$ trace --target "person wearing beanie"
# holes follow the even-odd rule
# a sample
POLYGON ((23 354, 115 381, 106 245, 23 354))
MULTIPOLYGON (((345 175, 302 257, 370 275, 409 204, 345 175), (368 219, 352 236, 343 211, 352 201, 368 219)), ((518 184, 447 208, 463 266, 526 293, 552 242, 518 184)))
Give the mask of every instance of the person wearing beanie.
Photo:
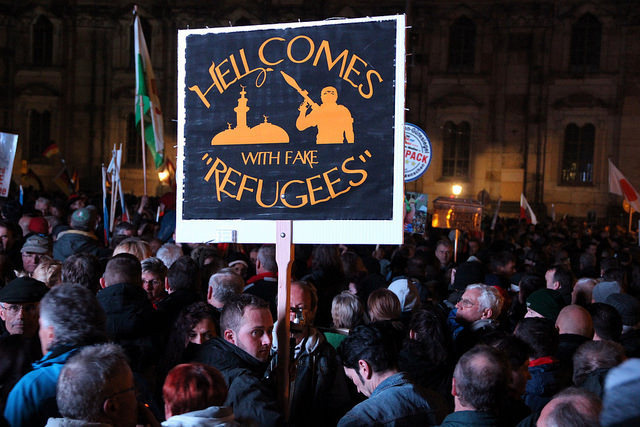
POLYGON ((608 296, 615 293, 618 294, 621 292, 621 288, 618 282, 614 281, 604 281, 599 283, 593 288, 592 295, 592 302, 605 302, 608 296))
POLYGON ((29 277, 20 277, 8 283, 4 288, 0 289, 0 318, 2 319, 4 328, 7 331, 1 335, 12 335, 21 334, 28 338, 32 338, 36 336, 38 331, 38 303, 49 289, 41 282, 29 277))
POLYGON ((28 228, 30 232, 36 234, 45 235, 49 234, 49 225, 45 218, 41 217, 34 217, 30 220, 28 228))
POLYGON ((524 318, 539 317, 548 319, 555 322, 560 312, 565 305, 564 300, 558 291, 551 289, 541 289, 532 293, 526 300, 527 308, 527 313, 524 318))
POLYGON ((620 341, 624 348, 627 357, 640 357, 640 302, 634 297, 627 294, 615 293, 608 296, 605 303, 615 308, 620 315, 623 326, 620 341))
POLYGON ((93 231, 94 231, 97 221, 96 210, 83 207, 74 211, 71 217, 70 223, 71 229, 63 232, 59 233, 56 241, 54 245, 53 255, 55 260, 63 261, 68 257, 77 253, 89 253, 100 258, 104 258, 110 256, 111 252, 108 248, 101 247, 99 242, 93 231))
POLYGON ((21 250, 23 268, 25 273, 21 274, 16 273, 16 275, 31 275, 43 256, 47 256, 51 255, 51 246, 49 238, 46 236, 42 236, 34 234, 27 238, 21 250))

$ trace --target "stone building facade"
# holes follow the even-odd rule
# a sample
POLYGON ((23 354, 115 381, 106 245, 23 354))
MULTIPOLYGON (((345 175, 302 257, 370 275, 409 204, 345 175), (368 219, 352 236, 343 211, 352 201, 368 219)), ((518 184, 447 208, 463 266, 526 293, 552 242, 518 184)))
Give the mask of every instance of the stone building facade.
MULTIPOLYGON (((640 189, 640 13, 637 2, 597 1, 426 1, 248 0, 207 2, 194 0, 139 0, 138 7, 154 66, 164 112, 167 153, 175 160, 176 128, 177 29, 396 14, 407 13, 407 49, 406 120, 423 128, 432 140, 433 156, 429 170, 419 180, 407 184, 405 189, 429 194, 429 199, 450 194, 452 183, 462 184, 464 197, 484 198, 489 210, 500 196, 507 211, 516 207, 521 191, 541 213, 553 204, 556 214, 586 216, 590 210, 600 217, 613 212, 622 198, 608 194, 608 158, 612 159, 634 185, 640 189)), ((42 156, 42 150, 55 141, 68 164, 78 169, 83 186, 96 191, 100 186, 100 165, 109 161, 113 144, 123 144, 125 152, 123 175, 126 191, 142 193, 140 140, 133 124, 133 2, 114 0, 42 0, 26 1, 0 0, 0 130, 21 135, 14 174, 18 178, 21 159, 43 178, 53 177, 60 167, 42 156)), ((151 192, 161 191, 153 166, 148 171, 151 192)))

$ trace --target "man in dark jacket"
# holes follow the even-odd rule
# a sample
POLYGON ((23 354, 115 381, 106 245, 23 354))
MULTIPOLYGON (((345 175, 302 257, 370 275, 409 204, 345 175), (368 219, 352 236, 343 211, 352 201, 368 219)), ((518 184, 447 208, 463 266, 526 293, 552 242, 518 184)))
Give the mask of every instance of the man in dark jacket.
POLYGON ((295 341, 294 354, 294 362, 296 369, 294 384, 290 391, 290 414, 289 421, 290 425, 315 425, 319 426, 334 425, 349 408, 349 395, 343 371, 339 366, 336 351, 328 342, 323 334, 313 327, 313 323, 318 305, 318 298, 315 287, 311 284, 306 282, 292 282, 290 296, 291 313, 297 317, 291 327, 291 334, 295 341))
POLYGON ((204 294, 200 287, 200 274, 197 263, 188 256, 182 256, 175 261, 169 269, 165 281, 165 289, 169 296, 155 303, 156 307, 163 319, 164 327, 167 332, 174 324, 182 310, 193 303, 205 299, 200 297, 201 293, 204 294))
POLYGON ((405 374, 398 371, 396 362, 397 358, 397 351, 390 327, 386 328, 384 324, 356 326, 339 346, 338 350, 346 375, 356 386, 359 392, 368 398, 354 407, 341 418, 338 427, 355 426, 382 425, 392 426, 437 425, 438 421, 435 411, 425 391, 411 382, 405 374))
POLYGON ((516 326, 515 335, 528 344, 532 351, 529 363, 529 371, 531 378, 527 381, 524 399, 525 403, 534 413, 540 411, 552 398, 558 392, 566 385, 559 360, 555 357, 557 353, 559 340, 558 331, 550 320, 542 318, 525 318, 516 326))
POLYGON ((59 234, 53 248, 53 255, 56 260, 63 261, 71 255, 78 253, 89 253, 100 258, 108 257, 111 253, 110 249, 101 247, 98 240, 93 231, 95 228, 97 217, 94 209, 86 208, 82 208, 77 210, 72 214, 70 222, 71 230, 64 231, 59 234))
POLYGON ((153 358, 156 353, 151 333, 155 328, 156 314, 141 284, 141 270, 140 263, 135 256, 123 253, 115 256, 108 262, 103 276, 100 280, 101 289, 96 296, 107 315, 107 333, 114 341, 123 347, 131 361, 131 366, 134 371, 141 371, 153 358))
POLYGON ((282 425, 284 420, 276 402, 275 393, 263 380, 267 366, 272 340, 273 322, 268 303, 257 297, 244 294, 227 303, 222 312, 220 323, 222 336, 207 341, 196 356, 194 360, 212 366, 221 371, 229 387, 229 392, 224 406, 232 406, 237 419, 256 423, 262 426, 273 426, 282 425))
POLYGON ((509 380, 508 364, 504 354, 493 348, 485 345, 478 345, 464 354, 457 363, 453 376, 451 393, 454 397, 455 411, 446 417, 441 426, 475 426, 479 427, 483 426, 490 427, 501 425, 495 414, 507 392, 509 380))

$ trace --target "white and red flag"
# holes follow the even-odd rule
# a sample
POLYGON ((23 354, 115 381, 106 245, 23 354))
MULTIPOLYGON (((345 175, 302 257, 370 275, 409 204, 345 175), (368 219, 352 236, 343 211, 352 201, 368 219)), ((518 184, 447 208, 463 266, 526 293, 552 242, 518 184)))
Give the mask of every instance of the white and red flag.
POLYGON ((615 166, 609 158, 609 192, 624 196, 627 201, 633 210, 640 213, 640 201, 639 194, 631 184, 615 166))
POLYGON ((520 204, 520 218, 526 219, 527 223, 537 224, 537 219, 535 214, 529 204, 523 193, 521 193, 520 204))

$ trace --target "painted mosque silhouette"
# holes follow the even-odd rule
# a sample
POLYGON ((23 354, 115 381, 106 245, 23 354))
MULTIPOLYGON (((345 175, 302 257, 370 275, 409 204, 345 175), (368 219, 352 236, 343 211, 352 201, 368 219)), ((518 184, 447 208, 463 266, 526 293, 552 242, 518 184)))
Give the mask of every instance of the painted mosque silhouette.
POLYGON ((250 128, 247 124, 247 113, 250 109, 247 104, 248 100, 246 94, 245 86, 241 86, 240 97, 238 100, 238 105, 233 109, 236 113, 236 126, 232 129, 232 124, 228 122, 228 128, 221 132, 215 135, 211 141, 211 145, 228 145, 251 144, 264 144, 289 143, 289 137, 287 133, 283 128, 268 122, 268 116, 263 114, 264 122, 250 128))

